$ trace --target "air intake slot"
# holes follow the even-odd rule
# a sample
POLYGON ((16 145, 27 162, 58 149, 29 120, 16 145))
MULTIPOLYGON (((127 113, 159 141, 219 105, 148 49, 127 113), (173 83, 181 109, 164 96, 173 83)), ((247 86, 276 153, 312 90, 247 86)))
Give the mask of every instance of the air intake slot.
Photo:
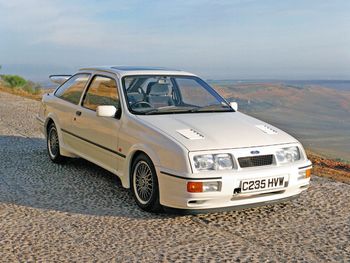
POLYGON ((262 155, 260 156, 242 157, 238 158, 238 161, 241 168, 253 167, 271 165, 273 162, 273 155, 262 155))
POLYGON ((277 134, 278 132, 274 129, 266 125, 256 125, 256 127, 265 133, 271 135, 277 134))
POLYGON ((204 136, 198 132, 192 129, 183 129, 181 130, 177 130, 177 132, 186 138, 191 140, 204 139, 204 136))

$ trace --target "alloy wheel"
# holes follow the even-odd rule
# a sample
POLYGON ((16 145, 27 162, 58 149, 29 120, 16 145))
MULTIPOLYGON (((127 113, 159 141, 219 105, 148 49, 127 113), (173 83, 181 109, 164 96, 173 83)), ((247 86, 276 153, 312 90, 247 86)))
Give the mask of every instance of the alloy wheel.
POLYGON ((133 179, 133 184, 135 191, 135 193, 136 197, 141 204, 146 204, 151 200, 153 193, 153 184, 154 184, 153 180, 152 171, 148 164, 144 161, 139 161, 136 165, 134 170, 133 179))
POLYGON ((48 145, 49 153, 52 158, 55 158, 59 153, 59 141, 57 131, 54 127, 52 127, 49 132, 48 139, 48 145))

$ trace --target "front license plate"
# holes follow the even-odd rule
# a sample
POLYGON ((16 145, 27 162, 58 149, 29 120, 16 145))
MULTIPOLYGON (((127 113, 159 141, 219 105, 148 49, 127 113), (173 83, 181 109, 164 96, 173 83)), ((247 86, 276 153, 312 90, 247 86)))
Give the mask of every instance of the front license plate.
POLYGON ((268 178, 256 179, 245 180, 241 181, 241 191, 242 193, 249 192, 265 190, 276 189, 283 188, 285 184, 285 177, 283 176, 279 176, 277 177, 272 177, 268 178))

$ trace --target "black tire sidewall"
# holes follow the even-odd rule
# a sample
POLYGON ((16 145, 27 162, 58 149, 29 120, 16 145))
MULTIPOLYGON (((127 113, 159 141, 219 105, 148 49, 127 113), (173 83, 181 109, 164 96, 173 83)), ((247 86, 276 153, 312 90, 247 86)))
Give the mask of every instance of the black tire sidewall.
POLYGON ((134 198, 138 206, 142 209, 149 212, 156 212, 160 210, 159 195, 159 188, 157 175, 153 163, 150 158, 146 155, 144 154, 139 154, 135 159, 132 164, 131 175, 131 187, 134 198), (149 201, 145 204, 140 203, 136 196, 135 190, 134 187, 134 173, 135 167, 139 161, 143 161, 147 163, 150 168, 152 173, 153 189, 152 196, 149 201))
POLYGON ((60 153, 60 151, 59 140, 58 143, 58 153, 53 157, 50 153, 49 143, 50 137, 50 133, 53 128, 56 132, 58 137, 58 132, 56 127, 54 123, 53 123, 51 124, 50 125, 47 134, 47 149, 49 157, 53 162, 58 163, 62 161, 63 159, 63 158, 60 153))

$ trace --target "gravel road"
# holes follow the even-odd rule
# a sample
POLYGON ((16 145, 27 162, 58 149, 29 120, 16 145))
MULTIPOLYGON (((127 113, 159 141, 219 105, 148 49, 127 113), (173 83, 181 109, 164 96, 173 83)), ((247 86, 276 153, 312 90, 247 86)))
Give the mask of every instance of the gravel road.
POLYGON ((56 165, 50 162, 46 154, 45 143, 36 125, 35 117, 39 104, 38 102, 0 92, 0 262, 55 262, 59 261, 80 262, 175 262, 253 262, 295 262, 299 261, 316 262, 350 262, 350 185, 318 177, 313 177, 310 189, 296 200, 281 204, 246 210, 193 216, 178 216, 163 214, 149 214, 138 209, 128 190, 123 189, 119 180, 108 172, 86 161, 79 159, 72 160, 64 165, 56 165))

